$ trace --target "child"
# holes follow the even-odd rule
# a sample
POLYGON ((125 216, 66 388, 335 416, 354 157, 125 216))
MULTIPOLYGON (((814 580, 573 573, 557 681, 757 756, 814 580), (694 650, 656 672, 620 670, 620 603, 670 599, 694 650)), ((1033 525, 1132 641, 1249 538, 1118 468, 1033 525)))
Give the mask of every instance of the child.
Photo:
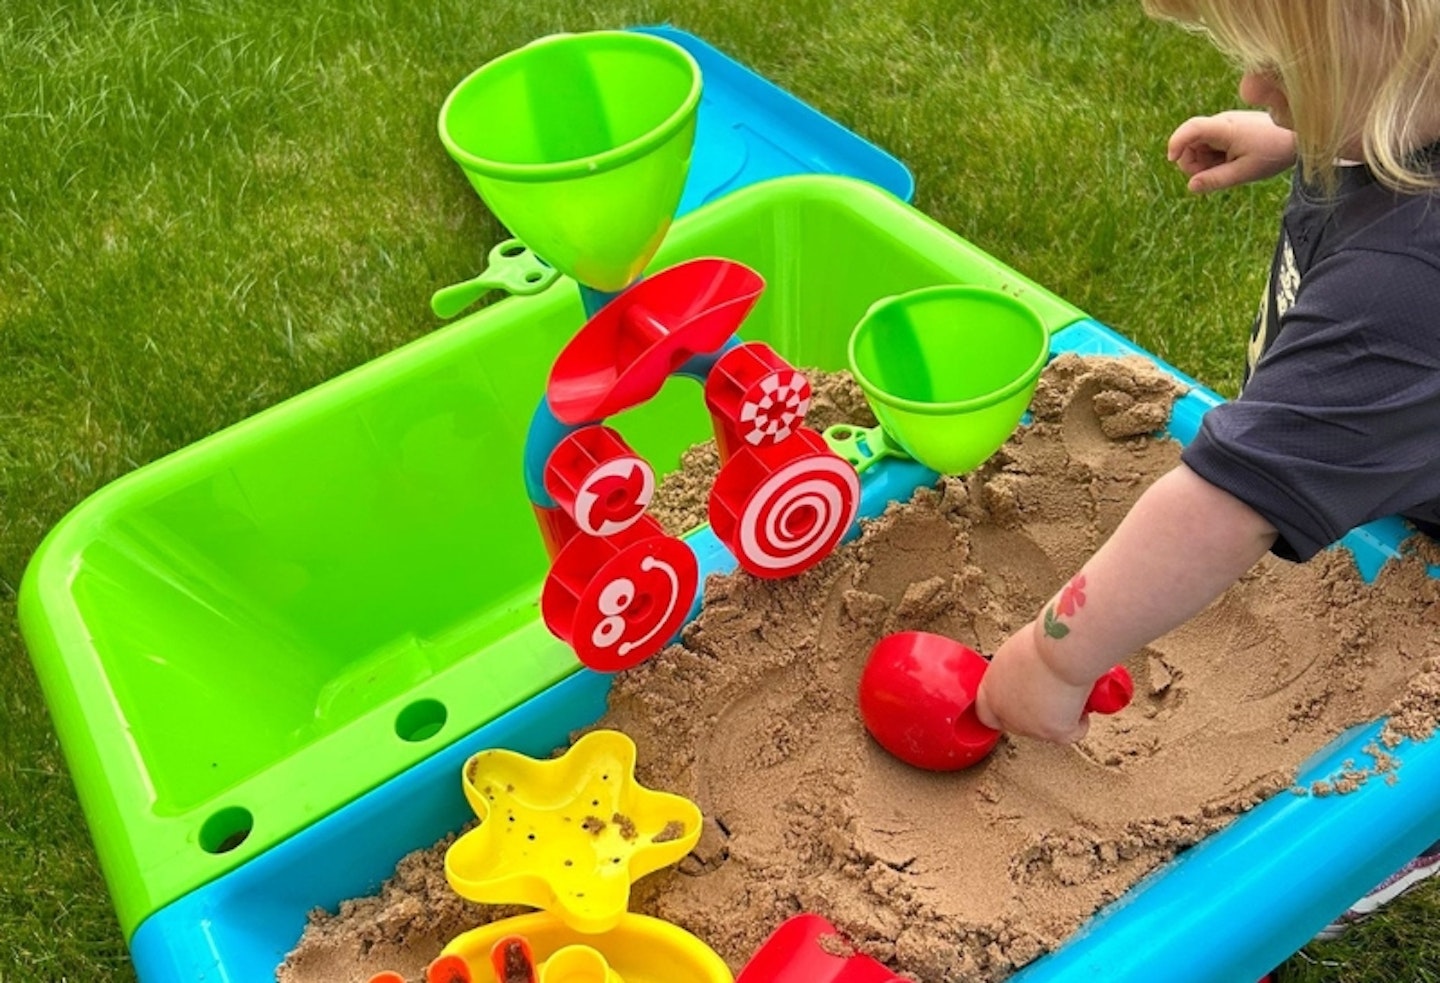
MULTIPOLYGON (((1440 0, 1143 0, 1148 13, 1200 30, 1242 65, 1241 98, 1266 110, 1190 119, 1172 134, 1167 154, 1188 177, 1190 190, 1203 194, 1295 169, 1265 297, 1254 321, 1242 395, 1210 411, 1179 465, 1147 490, 1108 540, 1034 619, 1000 646, 978 692, 976 708, 982 722, 1008 731, 1065 743, 1083 738, 1088 725, 1080 712, 1092 684, 1106 669, 1203 610, 1267 552, 1304 562, 1358 524, 1397 512, 1432 534, 1440 529, 1440 77, 1440 0)), ((1440 866, 1440 857, 1422 857, 1372 893, 1382 901, 1440 866)))

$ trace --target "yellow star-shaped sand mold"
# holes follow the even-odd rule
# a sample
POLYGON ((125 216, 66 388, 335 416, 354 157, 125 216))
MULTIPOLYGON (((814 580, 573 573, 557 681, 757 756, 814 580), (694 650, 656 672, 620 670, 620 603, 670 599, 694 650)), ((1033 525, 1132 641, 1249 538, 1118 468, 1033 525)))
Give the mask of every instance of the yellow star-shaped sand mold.
POLYGON ((519 903, 550 911, 577 932, 600 933, 613 929, 626 912, 632 881, 684 857, 698 840, 702 819, 697 805, 682 796, 646 789, 634 777, 636 750, 632 739, 619 731, 599 730, 586 734, 558 759, 540 760, 507 750, 486 750, 471 757, 464 768, 463 789, 481 824, 461 837, 447 852, 445 866, 448 882, 461 896, 484 903, 519 903))

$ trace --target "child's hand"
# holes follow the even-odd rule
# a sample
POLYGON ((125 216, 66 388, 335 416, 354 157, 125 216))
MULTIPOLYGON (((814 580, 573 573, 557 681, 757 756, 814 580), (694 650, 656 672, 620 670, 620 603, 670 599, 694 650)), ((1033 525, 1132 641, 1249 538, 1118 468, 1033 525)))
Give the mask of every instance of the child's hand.
POLYGON ((1189 176, 1188 189, 1196 194, 1204 194, 1271 177, 1293 166, 1296 158, 1295 134, 1275 124, 1267 113, 1258 111, 1228 111, 1212 116, 1194 117, 1181 124, 1170 137, 1167 147, 1167 157, 1189 176))
POLYGON ((1084 709, 1094 681, 1077 684, 1059 674, 1038 649, 1042 633, 1034 622, 1015 633, 999 648, 982 678, 974 708, 982 724, 1009 733, 1038 738, 1058 743, 1072 743, 1083 738, 1088 730, 1088 719, 1084 709))

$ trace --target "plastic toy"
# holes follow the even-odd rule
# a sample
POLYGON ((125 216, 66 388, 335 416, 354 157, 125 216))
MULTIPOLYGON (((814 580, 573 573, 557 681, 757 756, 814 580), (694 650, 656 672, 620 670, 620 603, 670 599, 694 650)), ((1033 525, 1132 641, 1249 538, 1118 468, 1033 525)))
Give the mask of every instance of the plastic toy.
POLYGON ((533 417, 526 448, 526 480, 540 531, 555 561, 541 596, 544 621, 589 667, 611 672, 635 665, 665 646, 692 609, 698 586, 697 565, 685 546, 643 513, 654 487, 653 469, 602 421, 653 399, 672 374, 702 380, 723 463, 709 499, 714 530, 746 569, 762 577, 784 576, 805 569, 831 551, 854 522, 860 499, 857 472, 803 424, 809 400, 809 382, 764 343, 742 343, 734 333, 760 296, 764 280, 743 264, 717 259, 700 259, 667 268, 629 288, 599 310, 554 360, 546 392, 533 417))
POLYGON ((809 379, 793 368, 768 345, 757 342, 740 346, 720 359, 706 380, 705 392, 720 459, 727 462, 746 447, 759 447, 785 440, 803 423, 813 395, 809 379))
POLYGON ((786 920, 772 933, 742 969, 735 983, 906 983, 905 979, 896 975, 876 959, 849 949, 849 944, 828 920, 816 914, 802 913, 786 920))
MULTIPOLYGON (((883 428, 885 441, 877 441, 872 432, 860 434, 868 446, 864 457, 876 457, 899 450, 942 474, 961 474, 976 468, 1000 447, 1021 420, 1049 355, 1049 331, 1030 306, 999 290, 971 285, 938 285, 887 298, 872 305, 850 335, 848 350, 850 368, 883 428)), ((852 428, 841 427, 836 439, 842 446, 853 440, 852 428)))
POLYGON ((583 664, 609 672, 634 665, 666 645, 691 608, 699 584, 679 545, 642 514, 654 487, 653 472, 601 419, 652 399, 672 373, 702 380, 722 464, 708 502, 712 528, 746 570, 762 578, 792 575, 823 559, 848 532, 859 510, 858 472, 803 423, 810 396, 809 382, 766 344, 741 342, 733 333, 758 298, 763 281, 745 266, 722 260, 699 260, 669 268, 627 290, 597 313, 555 360, 545 398, 536 410, 527 442, 527 483, 543 538, 556 561, 542 596, 542 612, 551 631, 572 645, 583 664), (651 593, 637 586, 653 570, 663 574, 651 593))
POLYGON ((539 983, 623 983, 621 978, 598 951, 588 946, 576 944, 564 947, 558 950, 546 961, 539 966, 539 983))
POLYGON ((631 881, 684 857, 699 839, 701 816, 694 804, 680 796, 644 789, 633 778, 636 754, 633 742, 620 732, 599 729, 585 735, 558 759, 543 761, 503 750, 484 751, 471 758, 464 769, 464 793, 481 822, 446 851, 446 877, 465 898, 490 903, 520 903, 542 908, 542 913, 499 920, 454 939, 427 969, 427 983, 472 983, 477 980, 525 983, 732 983, 728 967, 703 942, 666 922, 627 913, 631 881))
POLYGON ((558 556, 542 588, 540 609, 547 625, 556 636, 571 645, 581 662, 598 671, 618 671, 635 665, 654 654, 673 637, 689 614, 699 585, 698 567, 692 552, 683 542, 666 534, 652 517, 640 515, 637 522, 605 537, 577 535, 570 539, 558 556))
POLYGON ((498 243, 488 252, 486 270, 470 280, 440 289, 431 298, 432 311, 442 319, 455 316, 490 290, 501 289, 512 295, 527 296, 541 292, 553 284, 560 274, 558 270, 541 260, 517 239, 511 238, 498 243))
POLYGON ((444 101, 439 118, 440 140, 482 198, 513 234, 557 269, 592 289, 616 293, 634 282, 664 238, 680 199, 693 146, 701 87, 700 70, 693 57, 679 45, 654 36, 619 30, 547 36, 485 64, 461 82, 444 101))
MULTIPOLYGON (((653 399, 673 371, 702 378, 716 351, 731 343, 733 333, 759 297, 764 282, 751 270, 733 262, 701 259, 677 265, 641 282, 600 309, 562 350, 552 366, 546 392, 534 411, 525 447, 525 486, 548 551, 560 567, 562 550, 577 532, 603 536, 599 526, 573 514, 576 508, 588 508, 588 500, 579 496, 578 486, 650 465, 631 451, 617 433, 607 439, 590 433, 608 417, 653 399), (578 459, 574 451, 586 448, 587 459, 578 459)), ((649 499, 653 481, 625 495, 612 488, 602 506, 609 513, 618 509, 633 522, 649 499)), ((567 638, 566 626, 548 617, 546 622, 559 637, 567 638)), ((688 611, 694 591, 674 600, 679 610, 688 611)))
POLYGON ((860 494, 858 477, 853 467, 833 452, 817 433, 800 428, 784 441, 743 449, 723 465, 712 490, 708 512, 714 534, 734 552, 742 567, 758 577, 773 578, 796 575, 827 556, 849 530, 858 510, 860 494))
MULTIPOLYGON (((372 892, 406 852, 432 844, 473 817, 452 780, 471 752, 500 745, 543 756, 603 713, 606 677, 576 671, 574 653, 548 633, 532 603, 549 566, 523 488, 485 475, 519 469, 530 403, 575 324, 575 298, 559 288, 494 306, 129 477, 82 505, 38 551, 21 592, 21 622, 91 822, 109 886, 143 983, 188 983, 198 978, 268 979, 299 937, 309 910, 372 892), (195 842, 205 821, 239 804, 254 811, 254 830, 237 849, 216 856, 195 842), (437 743, 407 742, 394 728, 401 709, 439 704, 450 714, 437 743), (260 621, 291 619, 310 639, 302 651, 246 647, 260 621), (120 530, 156 574, 152 584, 115 545, 120 530), (362 677, 365 698, 316 705, 306 692, 350 693, 362 677), (382 507, 410 487, 424 508, 382 507), (209 609, 230 617, 231 631, 204 630, 209 609), (309 689, 295 690, 291 673, 303 666, 309 689), (225 571, 223 585, 196 571, 225 571), (185 581, 193 593, 162 589, 185 581), (289 571, 306 575, 298 593, 289 571), (584 701, 552 702, 579 691, 584 701)), ((1248 813, 1131 892, 1083 933, 1016 976, 1027 983, 1087 978, 1217 983, 1253 977, 1279 963, 1364 890, 1434 841, 1440 806, 1440 741, 1400 747, 1406 781, 1324 799, 1281 796, 1248 813), (1270 885, 1299 877, 1308 885, 1276 905, 1270 885)), ((740 257, 773 285, 746 330, 796 364, 845 369, 847 334, 873 300, 941 279, 1004 286, 1046 318, 1056 352, 1153 357, 882 190, 845 178, 806 176, 749 187, 673 228, 658 261, 717 255, 740 257)), ((627 438, 652 461, 670 460, 712 432, 703 403, 678 384, 623 419, 627 438)), ((864 473, 862 515, 933 481, 934 472, 901 457, 864 473)), ((1398 553, 1406 528, 1394 520, 1356 531, 1345 541, 1367 580, 1398 553)), ((1302 784, 1328 777, 1375 739, 1379 724, 1358 730, 1304 767, 1302 784)), ((1167 432, 1187 442, 1218 397, 1197 387, 1177 405, 1167 432)), ((706 573, 734 571, 735 559, 707 528, 686 537, 706 573)))
MULTIPOLYGON (((537 962, 529 942, 524 936, 512 935, 501 939, 492 946, 490 956, 491 968, 497 978, 505 983, 624 983, 609 965, 603 954, 586 944, 570 944, 555 950, 547 959, 537 962)), ((453 978, 468 975, 468 965, 452 955, 430 967, 427 975, 453 978)))
MULTIPOLYGON (((955 640, 929 632, 906 631, 886 635, 873 647, 860 679, 859 708, 865 726, 880 745, 904 762, 926 770, 949 771, 970 767, 987 756, 1003 734, 983 725, 973 711, 974 700, 989 660, 955 640)), ((1133 695, 1133 681, 1123 665, 1110 669, 1094 686, 1084 711, 1113 714, 1127 706, 1133 695)))
MULTIPOLYGON (((672 375, 685 375, 704 383, 725 466, 711 497, 711 522, 745 569, 765 578, 797 573, 825 556, 849 529, 859 509, 859 484, 855 469, 803 425, 809 385, 769 347, 727 358, 732 349, 746 349, 736 332, 759 298, 765 282, 753 269, 732 260, 700 258, 637 279, 666 235, 689 165, 702 78, 692 56, 667 40, 620 31, 545 38, 484 65, 455 88, 440 112, 440 133, 447 149, 494 213, 551 264, 579 281, 588 320, 557 358, 527 435, 524 476, 538 526, 554 566, 541 595, 544 622, 587 666, 609 672, 633 666, 666 645, 694 606, 698 585, 695 563, 643 513, 653 487, 653 472, 604 421, 653 399, 672 375), (728 363, 713 391, 707 377, 720 361, 728 363)), ((459 309, 487 282, 484 277, 436 295, 436 311, 459 309)))
POLYGON ((603 934, 581 934, 547 911, 508 918, 462 934, 445 946, 440 957, 427 968, 426 983, 525 983, 530 978, 536 983, 732 983, 734 977, 722 959, 700 940, 668 922, 635 913, 626 914, 603 934), (534 977, 525 976, 527 961, 534 977), (508 952, 512 962, 503 961, 508 952))
POLYGON ((607 932, 625 916, 632 881, 684 857, 699 839, 702 815, 692 802, 677 795, 645 789, 633 778, 636 754, 633 742, 621 732, 601 730, 586 734, 560 758, 542 761, 505 750, 484 751, 471 758, 464 770, 464 793, 480 822, 447 850, 445 868, 450 885, 463 897, 487 903, 520 903, 551 911, 566 925, 586 934, 607 932))
POLYGON ((551 411, 559 422, 575 426, 621 412, 653 398, 671 373, 691 369, 692 359, 718 352, 725 347, 761 295, 765 282, 753 269, 731 260, 697 259, 670 267, 633 286, 597 312, 555 360, 545 394, 551 411))

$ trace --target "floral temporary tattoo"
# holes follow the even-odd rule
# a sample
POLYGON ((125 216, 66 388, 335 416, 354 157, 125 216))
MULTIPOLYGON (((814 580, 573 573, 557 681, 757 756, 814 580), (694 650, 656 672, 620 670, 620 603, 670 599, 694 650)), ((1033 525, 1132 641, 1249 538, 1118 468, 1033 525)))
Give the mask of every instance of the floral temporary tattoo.
POLYGON ((1071 629, 1060 619, 1072 617, 1085 603, 1085 578, 1083 573, 1076 575, 1060 592, 1052 605, 1047 608, 1044 615, 1044 630, 1047 636, 1058 639, 1065 637, 1071 629))

